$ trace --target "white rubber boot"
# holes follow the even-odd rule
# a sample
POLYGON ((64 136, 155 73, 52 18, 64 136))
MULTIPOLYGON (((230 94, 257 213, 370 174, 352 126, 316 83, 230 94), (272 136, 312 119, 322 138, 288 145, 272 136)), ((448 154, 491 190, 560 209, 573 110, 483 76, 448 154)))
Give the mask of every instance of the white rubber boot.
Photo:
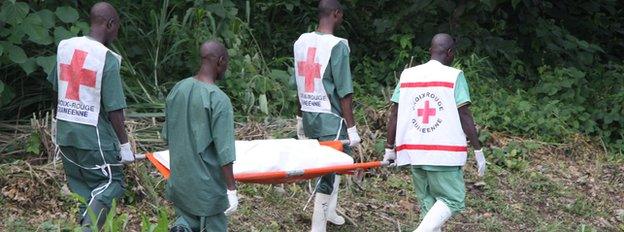
POLYGON ((329 201, 331 196, 326 194, 316 193, 315 197, 313 214, 312 219, 311 232, 326 232, 327 212, 329 201))
POLYGON ((333 192, 332 192, 328 207, 327 216, 327 220, 333 224, 336 225, 342 225, 345 223, 345 219, 341 216, 338 215, 336 210, 337 206, 338 194, 339 190, 340 178, 340 176, 336 174, 335 179, 333 186, 333 192))
POLYGON ((418 227, 414 232, 440 232, 443 224, 450 218, 452 214, 451 210, 443 201, 437 200, 425 216, 418 227))

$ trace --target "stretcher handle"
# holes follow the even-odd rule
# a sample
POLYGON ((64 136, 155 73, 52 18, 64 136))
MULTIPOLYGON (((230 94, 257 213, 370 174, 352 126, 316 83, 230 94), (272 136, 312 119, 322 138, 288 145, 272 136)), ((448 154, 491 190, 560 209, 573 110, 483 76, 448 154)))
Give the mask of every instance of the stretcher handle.
POLYGON ((388 166, 390 162, 378 161, 373 161, 371 162, 350 164, 316 168, 294 170, 288 171, 271 171, 262 173, 262 175, 258 175, 258 173, 243 173, 235 175, 236 179, 245 179, 249 180, 258 179, 274 179, 294 177, 307 175, 314 176, 330 173, 343 173, 359 169, 367 169, 388 166))

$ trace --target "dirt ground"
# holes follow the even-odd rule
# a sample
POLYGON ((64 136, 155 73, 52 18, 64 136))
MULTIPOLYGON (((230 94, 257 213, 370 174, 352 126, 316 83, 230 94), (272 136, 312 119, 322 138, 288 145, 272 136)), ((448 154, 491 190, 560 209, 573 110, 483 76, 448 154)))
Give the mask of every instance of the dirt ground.
MULTIPOLYGON (((465 175, 467 194, 465 212, 450 219, 444 231, 624 231, 624 165, 598 153, 587 153, 581 157, 561 154, 555 149, 542 149, 525 156, 526 166, 523 170, 510 171, 497 165, 490 164, 485 179, 477 178, 472 163, 466 166, 465 175)), ((23 161, 0 164, 0 201, 2 205, 0 213, 0 231, 49 231, 72 230, 75 226, 78 201, 69 193, 60 164, 33 165, 23 161)), ((411 231, 418 225, 419 212, 408 171, 400 168, 368 171, 360 182, 354 177, 345 178, 341 187, 339 212, 348 219, 344 226, 329 226, 328 231, 411 231)), ((301 182, 296 184, 272 185, 239 184, 240 209, 230 220, 230 231, 309 231, 312 204, 303 210, 309 195, 310 182, 301 182)), ((171 208, 162 196, 163 180, 147 162, 131 165, 127 170, 128 190, 116 212, 127 217, 127 231, 141 231, 143 219, 153 224, 157 223, 161 211, 167 214, 169 221, 173 219, 171 208)))

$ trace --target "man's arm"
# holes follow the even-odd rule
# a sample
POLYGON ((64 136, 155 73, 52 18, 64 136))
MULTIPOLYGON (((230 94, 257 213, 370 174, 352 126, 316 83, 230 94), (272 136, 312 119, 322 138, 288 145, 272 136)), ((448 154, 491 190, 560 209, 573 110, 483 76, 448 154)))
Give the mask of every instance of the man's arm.
POLYGON ((52 97, 51 101, 52 103, 53 109, 57 109, 58 103, 58 94, 55 89, 52 93, 52 97))
POLYGON ((289 83, 289 87, 294 90, 296 91, 296 96, 295 98, 297 106, 296 112, 296 116, 302 117, 301 105, 299 99, 298 89, 296 80, 296 76, 293 70, 293 74, 291 76, 289 83))
POLYGON ((52 104, 56 110, 56 108, 58 103, 58 98, 57 87, 58 89, 57 82, 57 72, 56 63, 55 61, 55 65, 52 70, 48 75, 47 77, 47 81, 51 84, 53 90, 52 95, 52 104))
POLYGON ((226 182, 226 186, 228 190, 236 190, 236 185, 234 176, 233 171, 233 163, 229 163, 221 167, 222 171, 222 172, 226 182))
POLYGON ((355 120, 354 122, 352 103, 353 102, 352 97, 353 94, 347 94, 347 95, 340 99, 340 102, 342 110, 342 117, 345 119, 347 127, 348 128, 355 126, 355 120))
POLYGON ((481 145, 478 139, 478 135, 476 127, 471 112, 469 108, 469 105, 466 105, 462 106, 458 109, 460 118, 461 125, 464 132, 468 138, 472 147, 476 150, 480 150, 481 149, 481 145))
POLYGON ((106 59, 102 79, 102 109, 106 112, 119 141, 121 145, 128 143, 128 138, 125 129, 125 119, 124 110, 127 106, 125 100, 122 81, 119 73, 120 71, 120 63, 109 51, 106 55, 106 59))
POLYGON ((299 100, 299 98, 297 94, 296 101, 297 107, 296 114, 297 116, 302 117, 301 104, 299 100))
POLYGON ((477 172, 478 176, 484 176, 486 168, 486 161, 484 155, 483 150, 481 150, 481 145, 478 139, 478 133, 470 110, 468 105, 464 105, 458 109, 460 117, 460 121, 464 132, 468 138, 471 145, 474 149, 475 158, 477 162, 477 172))
POLYGON ((394 90, 390 100, 392 103, 391 109, 390 110, 390 114, 387 125, 387 138, 386 145, 385 147, 389 149, 394 149, 396 145, 396 131, 398 114, 398 110, 400 94, 400 84, 397 84, 394 90))
POLYGON ((225 94, 214 94, 212 97, 211 116, 213 140, 215 147, 218 162, 221 167, 221 170, 226 183, 227 190, 236 190, 236 185, 233 172, 233 163, 236 159, 235 152, 235 145, 234 126, 233 111, 231 103, 225 94))
POLYGON ((393 103, 390 110, 390 116, 387 123, 387 139, 385 147, 388 148, 392 149, 395 147, 396 133, 397 121, 398 107, 398 103, 393 103))
POLYGON ((349 50, 346 44, 342 43, 338 43, 334 48, 332 48, 330 61, 333 80, 339 98, 342 111, 342 116, 346 122, 347 128, 355 127, 355 121, 353 115, 353 82, 350 69, 349 50))
POLYGON ((125 118, 123 109, 118 109, 120 110, 116 110, 108 112, 108 116, 114 130, 120 143, 120 144, 124 144, 128 142, 128 139, 127 134, 125 130, 125 118))
POLYGON ((238 198, 237 194, 235 181, 233 173, 232 162, 231 162, 223 166, 222 167, 222 172, 226 182, 226 189, 227 187, 226 193, 228 201, 229 207, 224 211, 225 215, 230 215, 236 211, 237 211, 238 205, 238 198))

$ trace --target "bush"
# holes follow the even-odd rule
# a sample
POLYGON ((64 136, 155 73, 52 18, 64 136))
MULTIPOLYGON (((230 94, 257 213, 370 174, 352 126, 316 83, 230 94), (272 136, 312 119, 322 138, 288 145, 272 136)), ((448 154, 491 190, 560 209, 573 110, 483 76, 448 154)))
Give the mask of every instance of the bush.
MULTIPOLYGON (((457 66, 464 69, 473 93, 475 113, 478 123, 489 129, 552 141, 560 141, 579 133, 601 139, 617 154, 624 149, 623 129, 624 119, 624 63, 618 60, 623 56, 624 46, 621 11, 618 2, 613 0, 597 2, 571 1, 553 3, 546 1, 418 1, 345 1, 345 22, 335 33, 350 40, 351 60, 356 92, 356 101, 381 107, 380 100, 387 100, 403 68, 428 60, 427 51, 431 37, 440 32, 450 33, 457 38, 457 66)), ((113 0, 112 4, 116 6, 122 17, 122 30, 114 49, 123 55, 122 74, 131 111, 142 113, 162 113, 165 96, 174 83, 195 73, 198 67, 198 47, 204 40, 215 39, 223 41, 229 49, 231 60, 226 80, 220 84, 232 100, 238 120, 253 117, 279 116, 292 117, 296 109, 295 92, 288 87, 292 68, 292 44, 301 33, 313 30, 316 25, 316 1, 303 0, 254 2, 239 0, 202 1, 190 0, 167 0, 158 2, 113 0)), ((18 2, 3 1, 0 10, 0 56, 1 70, 6 74, 0 77, 0 119, 28 118, 34 112, 50 109, 50 91, 43 72, 53 65, 54 42, 87 32, 86 14, 93 1, 79 2, 69 6, 53 1, 18 2)))

